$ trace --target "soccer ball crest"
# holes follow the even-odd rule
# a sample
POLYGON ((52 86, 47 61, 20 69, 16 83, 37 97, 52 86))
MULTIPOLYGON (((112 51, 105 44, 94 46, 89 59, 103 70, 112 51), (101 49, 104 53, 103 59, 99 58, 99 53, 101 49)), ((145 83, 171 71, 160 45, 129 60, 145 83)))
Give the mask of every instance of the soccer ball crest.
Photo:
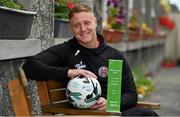
POLYGON ((97 79, 95 78, 89 77, 91 76, 87 77, 80 77, 78 76, 74 78, 69 81, 67 85, 67 89, 66 92, 67 98, 71 104, 73 104, 75 107, 80 108, 89 108, 95 104, 97 102, 101 95, 101 87, 97 79))

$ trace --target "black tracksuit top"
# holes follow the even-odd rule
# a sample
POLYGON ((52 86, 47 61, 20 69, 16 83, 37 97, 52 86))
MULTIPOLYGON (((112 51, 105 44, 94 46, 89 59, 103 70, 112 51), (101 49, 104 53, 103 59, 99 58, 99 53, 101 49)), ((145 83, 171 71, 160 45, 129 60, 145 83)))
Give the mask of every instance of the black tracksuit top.
POLYGON ((60 44, 53 46, 26 60, 26 61, 23 66, 23 68, 26 74, 27 78, 29 78, 35 80, 67 80, 71 79, 67 76, 68 69, 85 69, 91 71, 98 77, 98 82, 99 80, 102 90, 102 97, 106 98, 107 90, 107 76, 108 60, 111 59, 123 60, 122 82, 122 88, 121 107, 121 111, 132 107, 136 105, 137 99, 137 94, 133 76, 127 62, 126 61, 122 54, 117 50, 105 44, 103 37, 99 34, 97 34, 99 41, 100 39, 100 44, 98 48, 91 49, 81 46, 74 37, 74 38, 62 44, 60 44))

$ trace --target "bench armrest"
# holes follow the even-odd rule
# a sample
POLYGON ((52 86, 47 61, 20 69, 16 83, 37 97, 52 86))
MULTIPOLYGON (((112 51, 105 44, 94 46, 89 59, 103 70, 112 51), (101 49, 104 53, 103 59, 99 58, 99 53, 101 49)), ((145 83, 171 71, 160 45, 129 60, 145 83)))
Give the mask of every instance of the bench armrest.
POLYGON ((156 103, 148 102, 139 101, 136 106, 137 107, 143 108, 156 109, 160 109, 160 103, 156 103))

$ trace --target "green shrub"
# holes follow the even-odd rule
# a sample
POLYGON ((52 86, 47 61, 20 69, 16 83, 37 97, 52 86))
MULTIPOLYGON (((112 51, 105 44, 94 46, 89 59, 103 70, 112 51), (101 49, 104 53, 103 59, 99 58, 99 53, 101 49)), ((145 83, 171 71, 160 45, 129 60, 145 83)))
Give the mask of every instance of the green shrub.
POLYGON ((23 8, 23 6, 16 1, 14 0, 0 0, 0 6, 2 6, 15 9, 22 10, 23 8))

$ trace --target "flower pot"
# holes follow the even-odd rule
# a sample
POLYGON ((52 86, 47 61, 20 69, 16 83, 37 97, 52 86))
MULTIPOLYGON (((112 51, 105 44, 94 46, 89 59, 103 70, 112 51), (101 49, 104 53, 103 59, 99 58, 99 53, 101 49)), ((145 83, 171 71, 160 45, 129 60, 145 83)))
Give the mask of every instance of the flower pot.
POLYGON ((69 25, 69 21, 68 20, 60 19, 55 18, 54 23, 54 37, 57 38, 69 38, 73 37, 73 34, 70 29, 69 25))
POLYGON ((5 7, 0 6, 0 39, 24 39, 26 38, 30 35, 31 31, 32 24, 34 15, 37 13, 33 12, 20 10, 17 10, 5 7))
POLYGON ((140 34, 136 32, 129 32, 128 35, 128 40, 131 41, 135 41, 140 39, 140 34))
POLYGON ((162 64, 163 67, 166 68, 174 68, 176 66, 176 62, 174 61, 173 61, 169 62, 171 61, 167 62, 163 61, 162 64))
POLYGON ((111 43, 115 43, 119 42, 123 40, 124 33, 120 31, 112 30, 103 30, 103 35, 105 39, 106 42, 111 43))
POLYGON ((157 37, 155 35, 151 34, 143 34, 142 36, 144 40, 155 39, 157 37))

